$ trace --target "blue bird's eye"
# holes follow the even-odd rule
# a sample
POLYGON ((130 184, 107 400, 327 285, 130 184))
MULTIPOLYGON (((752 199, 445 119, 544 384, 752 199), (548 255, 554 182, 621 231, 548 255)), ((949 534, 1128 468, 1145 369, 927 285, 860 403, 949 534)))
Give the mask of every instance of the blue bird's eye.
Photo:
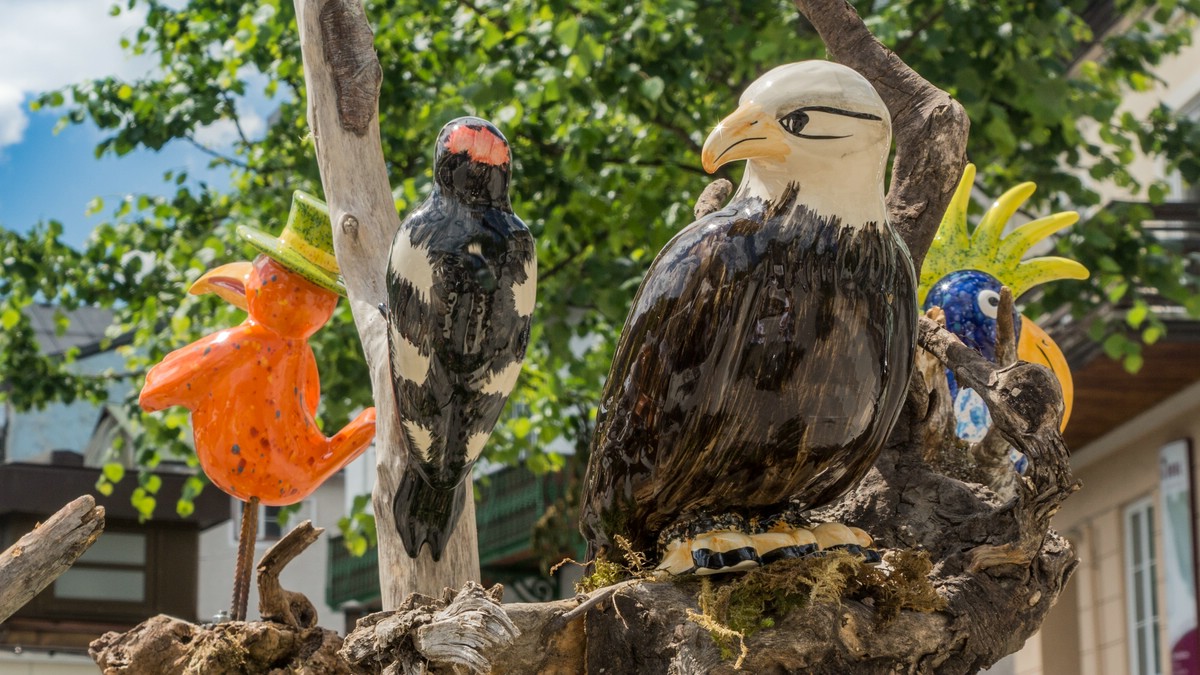
POLYGON ((999 294, 995 290, 985 289, 980 291, 977 297, 977 301, 980 311, 986 316, 992 319, 997 319, 1000 298, 999 294))

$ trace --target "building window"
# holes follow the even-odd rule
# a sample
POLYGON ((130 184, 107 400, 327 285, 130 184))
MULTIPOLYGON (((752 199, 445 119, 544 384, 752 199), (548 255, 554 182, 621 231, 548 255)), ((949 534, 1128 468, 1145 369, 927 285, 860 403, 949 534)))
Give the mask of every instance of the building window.
MULTIPOLYGON (((1168 199, 1173 201, 1188 202, 1200 202, 1200 183, 1189 183, 1177 169, 1167 174, 1166 179, 1168 186, 1168 199)), ((1200 121, 1200 95, 1178 109, 1178 116, 1189 118, 1195 121, 1200 121)))
POLYGON ((75 564, 55 581, 52 597, 62 600, 108 601, 144 603, 146 599, 146 535, 142 533, 120 532, 106 532, 79 558, 75 564))
POLYGON ((1157 580, 1156 547, 1154 533, 1155 519, 1152 499, 1146 498, 1125 508, 1126 595, 1127 601, 1130 670, 1133 675, 1161 675, 1159 636, 1160 631, 1157 580))

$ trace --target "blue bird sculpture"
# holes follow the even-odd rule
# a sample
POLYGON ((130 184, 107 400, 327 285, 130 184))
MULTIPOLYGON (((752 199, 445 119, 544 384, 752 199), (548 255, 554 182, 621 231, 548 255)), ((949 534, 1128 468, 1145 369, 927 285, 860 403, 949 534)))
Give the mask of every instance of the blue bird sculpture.
MULTIPOLYGON (((1007 191, 989 208, 974 231, 968 231, 967 211, 976 168, 968 164, 923 265, 918 293, 922 308, 940 307, 945 314, 946 327, 965 344, 995 362, 1001 286, 1009 286, 1014 299, 1033 287, 1056 279, 1084 279, 1089 271, 1076 261, 1058 257, 1022 258, 1034 244, 1079 220, 1076 212, 1061 212, 1029 222, 1002 236, 1009 219, 1037 188, 1029 181, 1007 191)), ((1013 309, 1013 322, 1019 359, 1048 366, 1058 378, 1065 402, 1063 429, 1069 417, 1073 398, 1073 384, 1065 357, 1051 338, 1031 320, 1013 309)), ((959 388, 952 372, 946 372, 957 421, 958 437, 975 443, 983 439, 991 425, 990 416, 980 396, 968 388, 959 388)))

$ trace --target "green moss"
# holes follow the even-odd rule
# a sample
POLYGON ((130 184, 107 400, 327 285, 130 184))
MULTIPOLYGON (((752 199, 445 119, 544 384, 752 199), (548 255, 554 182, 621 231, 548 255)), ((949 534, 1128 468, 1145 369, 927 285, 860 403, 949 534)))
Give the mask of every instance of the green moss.
POLYGON ((593 559, 594 573, 580 580, 576 585, 576 591, 580 593, 587 593, 619 582, 629 578, 650 579, 654 577, 654 571, 650 567, 646 555, 634 550, 630 542, 622 536, 618 535, 613 538, 622 553, 626 563, 622 565, 601 558, 593 559))
POLYGON ((843 598, 872 601, 880 626, 894 620, 902 610, 933 611, 945 608, 945 600, 939 596, 928 579, 932 566, 925 552, 897 551, 888 555, 889 573, 867 564, 859 557, 844 551, 834 550, 821 556, 779 561, 743 574, 715 581, 707 577, 701 578, 697 598, 704 621, 697 621, 709 630, 722 652, 732 656, 738 645, 760 630, 774 628, 778 619, 811 602, 840 602, 843 598))
POLYGON ((618 583, 629 576, 621 565, 601 559, 593 560, 594 572, 584 577, 576 584, 575 589, 577 593, 588 593, 618 583))

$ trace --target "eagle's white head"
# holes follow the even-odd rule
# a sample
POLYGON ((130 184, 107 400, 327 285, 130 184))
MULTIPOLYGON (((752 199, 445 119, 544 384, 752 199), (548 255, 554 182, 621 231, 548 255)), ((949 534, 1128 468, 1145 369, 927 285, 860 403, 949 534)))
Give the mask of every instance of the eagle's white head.
POLYGON ((884 222, 883 184, 891 140, 890 112, 872 85, 855 70, 833 62, 812 60, 777 67, 756 80, 742 95, 739 108, 717 125, 704 144, 702 158, 704 169, 711 173, 724 164, 741 159, 748 160, 738 197, 760 197, 772 202, 782 196, 791 182, 799 185, 799 200, 822 215, 840 217, 846 225, 860 225, 869 221, 884 222))

